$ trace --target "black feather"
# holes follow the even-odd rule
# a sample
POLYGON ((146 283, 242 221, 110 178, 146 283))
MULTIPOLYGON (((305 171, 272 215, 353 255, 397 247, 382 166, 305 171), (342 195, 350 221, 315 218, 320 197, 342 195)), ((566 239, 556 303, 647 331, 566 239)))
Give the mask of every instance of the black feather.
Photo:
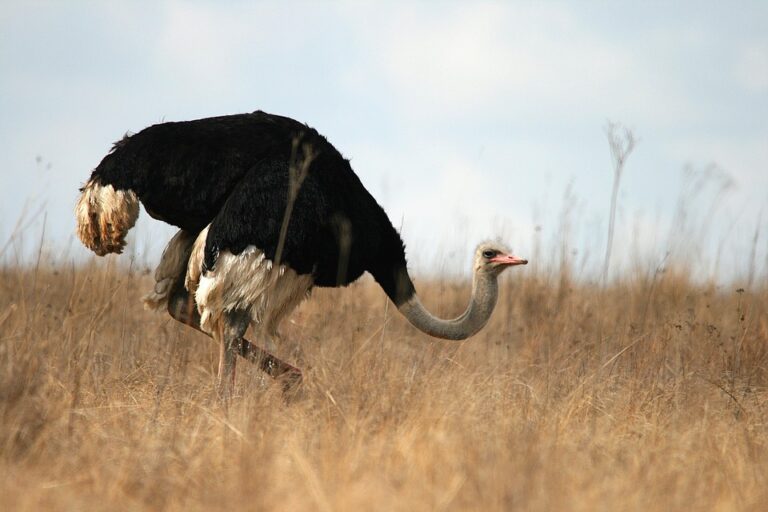
POLYGON ((312 274, 316 286, 345 286, 368 270, 397 305, 414 295, 413 285, 408 277, 403 242, 382 208, 364 187, 346 159, 322 136, 308 126, 288 118, 258 111, 252 113, 154 125, 118 141, 92 174, 92 178, 101 184, 135 192, 151 216, 196 234, 210 224, 205 250, 204 269, 214 269, 219 252, 226 250, 238 255, 250 244, 263 251, 268 258, 275 260, 288 198, 291 162, 306 144, 314 156, 295 200, 280 261, 301 274, 312 274))

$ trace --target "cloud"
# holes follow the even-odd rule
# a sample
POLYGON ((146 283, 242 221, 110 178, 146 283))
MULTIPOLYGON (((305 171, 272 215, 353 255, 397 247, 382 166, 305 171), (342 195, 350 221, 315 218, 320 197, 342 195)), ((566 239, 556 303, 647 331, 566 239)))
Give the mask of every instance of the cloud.
MULTIPOLYGON (((609 26, 598 24, 599 14, 570 4, 474 3, 449 3, 436 10, 432 4, 412 4, 387 7, 365 5, 344 12, 349 24, 355 31, 355 42, 369 58, 354 69, 346 69, 342 80, 351 90, 377 85, 385 95, 396 98, 397 111, 416 131, 426 124, 467 122, 478 116, 499 121, 602 123, 606 118, 619 119, 632 125, 684 129, 688 123, 712 122, 720 113, 711 96, 727 93, 734 85, 722 70, 729 68, 742 35, 733 32, 733 26, 702 16, 683 26, 671 20, 655 20, 640 12, 636 19, 619 19, 609 26)), ((760 87, 765 61, 760 45, 767 41, 760 35, 742 58, 743 80, 751 87, 760 87)), ((625 17, 633 16, 631 12, 618 12, 625 17)))
POLYGON ((754 93, 764 93, 768 92, 768 41, 755 41, 741 48, 738 55, 735 68, 736 79, 738 80, 745 90, 754 93))
MULTIPOLYGON (((601 117, 621 114, 647 120, 652 109, 655 115, 680 116, 695 111, 681 91, 673 86, 675 80, 654 72, 664 53, 646 52, 634 42, 608 40, 595 31, 566 4, 531 5, 482 3, 478 4, 452 4, 436 13, 430 5, 378 12, 380 28, 360 30, 358 36, 376 57, 371 61, 381 63, 380 73, 383 81, 399 97, 402 115, 425 119, 450 119, 494 110, 505 115, 534 117, 567 115, 590 116, 597 111, 601 117)), ((365 26, 362 20, 371 14, 360 10, 357 25, 365 26)), ((670 32, 657 44, 667 46, 670 32)))
POLYGON ((240 83, 245 62, 252 56, 265 48, 273 33, 256 6, 233 4, 218 9, 216 5, 199 3, 170 2, 163 7, 164 24, 157 36, 156 50, 149 56, 168 81, 186 84, 182 93, 188 94, 190 90, 216 96, 232 93, 240 83))

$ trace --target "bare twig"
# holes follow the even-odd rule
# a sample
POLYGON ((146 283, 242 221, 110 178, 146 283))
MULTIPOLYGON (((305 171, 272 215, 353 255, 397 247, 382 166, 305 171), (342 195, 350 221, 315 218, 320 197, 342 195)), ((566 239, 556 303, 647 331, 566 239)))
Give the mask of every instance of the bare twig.
POLYGON ((609 144, 613 165, 614 177, 610 208, 608 233, 603 270, 603 286, 606 283, 609 269, 615 226, 615 221, 618 192, 621 178, 627 158, 634 149, 636 145, 637 140, 631 130, 616 123, 612 122, 608 122, 605 131, 609 144))
POLYGON ((289 167, 288 197, 279 235, 278 244, 276 249, 273 270, 273 276, 276 268, 280 266, 286 240, 289 223, 296 200, 301 187, 308 173, 311 164, 316 155, 311 145, 307 143, 301 143, 301 136, 298 136, 293 139, 289 167), (299 146, 301 146, 301 155, 299 155, 299 146))
MULTIPOLYGON (((281 264, 290 221, 295 203, 302 185, 307 176, 312 162, 316 155, 310 143, 301 143, 302 134, 300 134, 293 138, 288 171, 288 186, 286 207, 282 221, 279 237, 271 270, 269 283, 266 297, 272 296, 279 277, 281 264), (298 153, 301 148, 301 154, 298 153)), ((260 325, 268 325, 269 321, 266 317, 260 325)), ((267 310, 266 315, 272 315, 271 311, 267 310)))

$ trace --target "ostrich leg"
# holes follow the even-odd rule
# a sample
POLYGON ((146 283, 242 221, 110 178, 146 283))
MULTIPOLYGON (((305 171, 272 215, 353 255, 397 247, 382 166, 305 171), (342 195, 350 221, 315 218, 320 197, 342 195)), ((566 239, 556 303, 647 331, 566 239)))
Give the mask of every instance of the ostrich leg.
MULTIPOLYGON (((286 389, 302 380, 302 376, 300 370, 265 351, 241 336, 235 345, 236 353, 250 362, 258 365, 261 370, 265 372, 273 378, 284 377, 286 389)), ((200 327, 200 317, 193 298, 184 287, 184 275, 175 283, 169 297, 168 304, 168 313, 177 321, 203 332, 200 327)))
POLYGON ((230 398, 234 389, 236 362, 236 357, 244 335, 250 323, 250 315, 245 311, 230 311, 223 314, 214 333, 214 338, 220 345, 220 355, 217 379, 217 385, 220 396, 226 399, 230 398))

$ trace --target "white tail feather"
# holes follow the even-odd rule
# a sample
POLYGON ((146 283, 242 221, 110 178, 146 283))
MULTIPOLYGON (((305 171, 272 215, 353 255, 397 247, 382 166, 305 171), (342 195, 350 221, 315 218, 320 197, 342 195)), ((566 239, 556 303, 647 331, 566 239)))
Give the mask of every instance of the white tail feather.
POLYGON ((111 253, 121 253, 126 243, 125 238, 129 230, 133 227, 139 214, 139 201, 135 193, 130 190, 117 190, 111 185, 102 185, 90 179, 83 188, 75 209, 77 224, 77 235, 85 246, 101 256, 111 253))

